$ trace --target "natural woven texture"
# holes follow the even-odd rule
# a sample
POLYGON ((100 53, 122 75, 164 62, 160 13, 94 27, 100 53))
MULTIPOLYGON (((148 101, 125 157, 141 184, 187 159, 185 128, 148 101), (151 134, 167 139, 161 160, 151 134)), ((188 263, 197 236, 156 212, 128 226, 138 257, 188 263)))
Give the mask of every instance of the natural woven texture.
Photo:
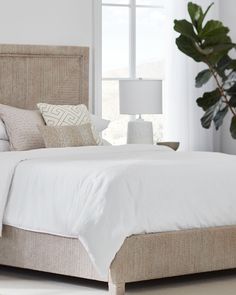
POLYGON ((22 230, 8 226, 3 226, 3 236, 0 240, 0 264, 5 265, 54 273, 91 279, 100 280, 100 277, 94 269, 86 251, 78 239, 73 239, 38 233, 31 232, 22 230))
MULTIPOLYGON (((236 268, 236 226, 195 230, 191 230, 139 235, 127 238, 111 265, 110 274, 111 285, 116 284, 122 286, 122 283, 145 280, 196 273, 203 272, 227 269, 236 268)), ((0 239, 0 264, 32 269, 49 272, 99 280, 102 280, 94 268, 90 260, 86 251, 81 244, 79 240, 26 231, 7 226, 4 226, 2 239, 0 239)))
POLYGON ((89 56, 89 48, 72 46, 49 46, 27 45, 0 45, 0 87, 1 91, 0 98, 0 103, 22 108, 27 109, 35 109, 38 102, 45 102, 55 104, 84 104, 88 106, 89 56))
MULTIPOLYGON (((43 103, 42 103, 37 104, 37 105, 45 121, 48 126, 79 126, 85 124, 92 123, 90 115, 86 106, 82 104, 74 106, 75 105, 55 105, 43 103)), ((92 124, 92 129, 93 135, 97 144, 101 145, 102 143, 101 139, 99 135, 96 131, 93 125, 92 124)))
POLYGON ((45 124, 39 111, 29 110, 25 110, 4 105, 0 105, 0 118, 4 121, 9 139, 10 143, 10 149, 14 151, 19 151, 35 149, 41 148, 45 147, 43 139, 38 129, 38 126, 44 126, 45 124))
POLYGON ((236 226, 230 227, 221 227, 191 230, 185 230, 133 236, 127 239, 118 253, 111 267, 111 277, 113 282, 131 282, 183 275, 219 270, 236 268, 236 226))
POLYGON ((70 147, 87 146, 91 146, 96 145, 96 142, 93 135, 91 127, 91 126, 90 122, 89 124, 85 124, 78 126, 56 126, 58 127, 47 126, 39 127, 39 129, 43 137, 46 148, 57 148, 70 147))

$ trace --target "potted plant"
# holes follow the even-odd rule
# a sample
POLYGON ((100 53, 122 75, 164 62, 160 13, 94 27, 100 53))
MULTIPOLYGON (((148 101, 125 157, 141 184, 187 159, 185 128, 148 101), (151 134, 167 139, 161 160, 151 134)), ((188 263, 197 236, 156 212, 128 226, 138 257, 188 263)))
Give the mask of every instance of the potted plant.
POLYGON ((233 138, 236 139, 236 60, 231 58, 229 54, 231 50, 235 49, 236 44, 234 44, 229 36, 229 29, 217 20, 213 20, 205 21, 207 14, 212 6, 213 2, 204 13, 202 6, 200 6, 191 2, 188 5, 188 11, 191 21, 185 20, 174 20, 174 30, 181 34, 176 40, 176 44, 181 51, 198 63, 203 62, 207 67, 196 76, 196 87, 201 87, 205 84, 212 78, 216 81, 216 88, 210 92, 203 93, 203 96, 197 99, 198 106, 202 108, 205 113, 201 119, 202 126, 205 128, 210 128, 213 122, 217 131, 222 124, 227 113, 230 112, 232 116, 230 131, 233 138))

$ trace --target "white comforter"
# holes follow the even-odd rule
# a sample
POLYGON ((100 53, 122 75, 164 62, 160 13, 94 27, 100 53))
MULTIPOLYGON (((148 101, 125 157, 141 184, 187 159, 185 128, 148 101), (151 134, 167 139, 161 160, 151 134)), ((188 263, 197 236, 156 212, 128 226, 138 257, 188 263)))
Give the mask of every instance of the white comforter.
POLYGON ((236 204, 235 183, 236 157, 222 154, 204 153, 176 153, 164 148, 153 146, 135 146, 74 148, 42 150, 26 152, 0 153, 0 220, 9 225, 24 229, 71 237, 79 237, 98 270, 103 277, 107 276, 109 267, 113 259, 126 237, 135 234, 236 224, 236 204), (7 198, 8 202, 5 209, 7 198))

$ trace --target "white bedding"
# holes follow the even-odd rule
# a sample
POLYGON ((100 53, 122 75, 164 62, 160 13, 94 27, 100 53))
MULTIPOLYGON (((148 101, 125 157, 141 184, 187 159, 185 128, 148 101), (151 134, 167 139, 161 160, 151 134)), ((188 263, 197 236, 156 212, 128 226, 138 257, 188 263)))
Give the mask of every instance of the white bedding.
POLYGON ((107 277, 109 267, 115 255, 120 248, 126 237, 135 234, 227 225, 236 225, 236 210, 235 179, 236 157, 222 154, 204 153, 175 153, 164 147, 134 145, 130 146, 111 147, 107 146, 58 149, 46 149, 24 152, 15 152, 0 154, 0 219, 4 218, 4 223, 16 227, 29 230, 79 238, 85 247, 98 270, 103 277, 107 277), (4 213, 4 208, 8 198, 8 202, 4 213))

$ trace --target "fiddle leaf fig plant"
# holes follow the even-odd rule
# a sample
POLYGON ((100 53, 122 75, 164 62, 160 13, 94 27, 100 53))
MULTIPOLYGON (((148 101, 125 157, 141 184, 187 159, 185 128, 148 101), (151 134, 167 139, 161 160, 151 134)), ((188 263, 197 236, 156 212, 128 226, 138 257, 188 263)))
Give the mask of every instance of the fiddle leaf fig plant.
POLYGON ((209 92, 205 92, 197 101, 198 106, 202 108, 205 113, 201 119, 202 127, 209 129, 213 123, 215 127, 217 131, 222 124, 227 113, 230 112, 232 116, 230 130, 232 137, 236 140, 236 59, 231 58, 229 55, 230 51, 236 48, 236 44, 233 43, 229 35, 229 28, 223 25, 222 22, 215 20, 210 20, 206 21, 207 14, 214 3, 212 3, 204 13, 203 8, 200 6, 191 2, 188 5, 188 12, 190 17, 190 21, 184 19, 174 21, 174 28, 176 32, 180 33, 180 36, 176 39, 176 43, 180 51, 181 51, 198 63, 203 62, 207 67, 196 76, 196 87, 200 88, 204 85, 211 79, 215 79, 216 89, 209 92))

